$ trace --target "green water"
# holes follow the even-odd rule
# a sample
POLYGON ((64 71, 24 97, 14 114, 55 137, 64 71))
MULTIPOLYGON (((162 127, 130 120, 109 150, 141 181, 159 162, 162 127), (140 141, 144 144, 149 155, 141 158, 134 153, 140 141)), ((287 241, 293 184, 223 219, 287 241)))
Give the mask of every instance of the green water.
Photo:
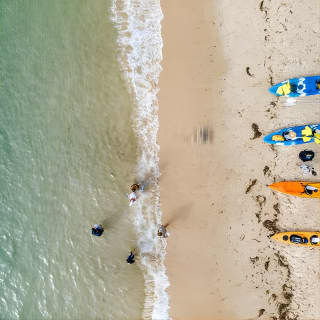
POLYGON ((143 305, 143 276, 136 265, 126 265, 125 260, 128 253, 135 245, 135 235, 125 195, 127 187, 133 180, 136 157, 136 143, 131 127, 132 104, 125 85, 121 79, 116 53, 116 33, 109 19, 110 2, 106 0, 86 1, 41 0, 35 1, 0 0, 0 184, 0 235, 1 239, 0 256, 0 319, 140 319, 143 305), (93 223, 104 223, 106 230, 102 238, 92 238, 90 228, 93 223))

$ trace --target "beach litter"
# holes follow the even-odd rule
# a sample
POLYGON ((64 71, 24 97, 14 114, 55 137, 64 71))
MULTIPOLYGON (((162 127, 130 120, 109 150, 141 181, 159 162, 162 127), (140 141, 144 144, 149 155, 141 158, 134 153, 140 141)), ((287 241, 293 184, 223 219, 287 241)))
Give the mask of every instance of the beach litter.
POLYGON ((299 153, 299 157, 303 162, 310 161, 313 159, 315 154, 314 153, 312 150, 304 150, 299 153))
POLYGON ((300 165, 300 169, 303 171, 303 175, 308 175, 313 174, 311 175, 316 176, 317 174, 313 167, 305 164, 304 163, 300 165))

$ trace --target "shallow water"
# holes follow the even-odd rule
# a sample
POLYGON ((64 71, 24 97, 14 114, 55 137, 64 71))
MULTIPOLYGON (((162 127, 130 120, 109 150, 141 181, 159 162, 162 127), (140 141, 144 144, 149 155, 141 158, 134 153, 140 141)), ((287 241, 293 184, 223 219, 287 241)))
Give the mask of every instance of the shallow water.
POLYGON ((0 235, 1 239, 0 258, 0 313, 2 319, 141 319, 144 297, 144 285, 142 273, 137 265, 127 265, 125 261, 127 254, 136 246, 136 235, 125 195, 128 185, 133 181, 136 164, 136 142, 131 127, 132 102, 121 75, 116 53, 116 33, 110 21, 110 4, 105 0, 91 1, 33 1, 1 0, 0 5, 0 146, 0 173, 1 177, 0 208, 0 235), (93 238, 90 233, 90 226, 95 223, 103 223, 106 229, 102 238, 93 238))

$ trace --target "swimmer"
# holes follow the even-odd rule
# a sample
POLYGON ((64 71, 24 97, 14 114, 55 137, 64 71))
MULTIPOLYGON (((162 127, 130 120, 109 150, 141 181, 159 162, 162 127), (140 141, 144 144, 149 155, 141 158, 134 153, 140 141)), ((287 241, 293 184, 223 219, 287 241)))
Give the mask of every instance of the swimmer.
POLYGON ((132 251, 131 251, 129 256, 128 256, 127 260, 126 260, 128 264, 133 264, 135 262, 134 257, 135 257, 132 251))
POLYGON ((91 229, 92 235, 99 236, 101 236, 104 231, 104 229, 101 224, 97 225, 99 224, 94 224, 93 228, 91 229))

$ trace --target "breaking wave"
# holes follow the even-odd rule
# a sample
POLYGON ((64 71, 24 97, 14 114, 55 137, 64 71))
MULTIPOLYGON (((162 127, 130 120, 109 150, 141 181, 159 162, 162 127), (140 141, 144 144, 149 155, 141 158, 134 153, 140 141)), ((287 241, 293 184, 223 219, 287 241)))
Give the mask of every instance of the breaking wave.
POLYGON ((162 52, 161 21, 163 17, 159 0, 113 0, 112 9, 112 18, 118 31, 119 59, 124 76, 128 83, 129 90, 133 97, 136 106, 133 118, 134 131, 138 138, 138 162, 137 169, 138 181, 145 185, 145 192, 141 193, 139 199, 134 206, 135 214, 134 223, 138 237, 138 244, 145 281, 145 298, 143 315, 144 319, 164 320, 169 318, 169 299, 166 291, 169 285, 164 264, 164 259, 166 251, 166 241, 157 237, 157 227, 161 222, 159 175, 159 146, 157 142, 157 136, 159 124, 158 117, 158 103, 157 98, 159 77, 161 70, 162 52))

